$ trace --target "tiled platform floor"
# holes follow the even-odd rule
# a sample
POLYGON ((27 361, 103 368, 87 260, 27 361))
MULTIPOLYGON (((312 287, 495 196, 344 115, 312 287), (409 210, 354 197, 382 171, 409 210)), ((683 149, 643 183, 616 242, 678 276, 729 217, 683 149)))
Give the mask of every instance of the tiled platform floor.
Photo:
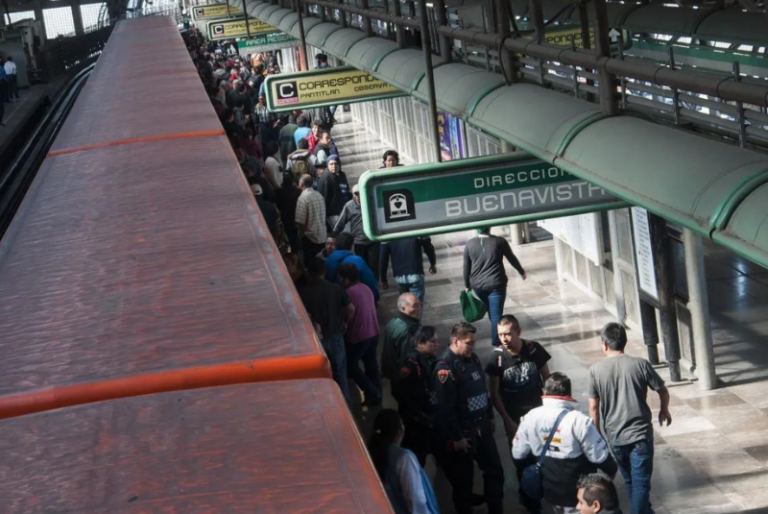
MULTIPOLYGON (((768 271, 739 258, 727 250, 713 245, 707 247, 707 263, 717 366, 724 386, 713 392, 701 392, 695 383, 671 387, 673 425, 656 429, 656 453, 652 500, 657 514, 768 513, 768 344, 764 336, 768 330, 768 271)), ((601 359, 598 332, 612 317, 600 304, 569 283, 557 281, 552 242, 543 242, 514 249, 530 276, 525 283, 511 270, 506 311, 514 314, 522 321, 523 337, 539 340, 553 356, 549 369, 564 372, 574 381, 574 395, 586 410, 586 379, 588 366, 601 359)), ((423 323, 437 326, 442 348, 446 343, 450 326, 461 318, 457 295, 462 287, 461 273, 463 244, 470 232, 434 237, 438 255, 438 274, 428 278, 423 323)), ((334 130, 346 172, 353 184, 364 170, 378 167, 384 147, 370 134, 354 123, 341 123, 334 130)), ((525 512, 517 505, 517 484, 503 434, 496 434, 505 469, 506 513, 525 512)), ((442 512, 451 514, 450 487, 442 474, 430 463, 428 470, 439 496, 442 512)), ((490 327, 487 319, 476 324, 479 330, 478 353, 483 361, 490 353, 490 327)), ((396 292, 389 291, 384 294, 379 313, 383 323, 395 312, 396 292)), ((630 333, 629 354, 644 356, 640 335, 636 331, 630 333)), ((361 425, 365 433, 375 412, 359 413, 361 425)), ((621 479, 617 478, 624 505, 626 496, 621 479)), ((475 490, 482 491, 479 472, 475 490)), ((396 406, 392 398, 386 398, 386 406, 396 406)), ((657 408, 657 398, 652 393, 651 404, 657 408)))

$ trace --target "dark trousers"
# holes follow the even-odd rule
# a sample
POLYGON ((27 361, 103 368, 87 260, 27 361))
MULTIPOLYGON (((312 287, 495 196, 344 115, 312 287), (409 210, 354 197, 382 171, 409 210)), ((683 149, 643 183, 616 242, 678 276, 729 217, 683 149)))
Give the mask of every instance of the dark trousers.
POLYGON ((628 445, 612 447, 619 469, 624 479, 625 484, 630 497, 631 514, 654 514, 650 502, 651 479, 653 468, 654 447, 652 441, 645 440, 628 445))
POLYGON ((352 378, 365 395, 366 402, 376 402, 381 400, 382 394, 379 367, 377 357, 377 348, 379 336, 377 335, 367 340, 356 343, 346 345, 347 363, 347 375, 352 378), (359 368, 361 360, 363 365, 363 369, 359 368))
POLYGON ((312 258, 316 257, 318 253, 324 249, 324 243, 315 243, 310 240, 305 236, 302 236, 301 240, 301 244, 305 263, 309 262, 312 258))
POLYGON ((8 92, 8 83, 7 79, 2 79, 4 80, 0 80, 0 103, 3 102, 8 102, 10 98, 8 92))
POLYGON ((362 258, 368 265, 377 281, 379 280, 379 262, 380 242, 374 242, 366 245, 360 244, 354 244, 354 253, 362 258))
POLYGON ((8 86, 9 84, 8 97, 10 98, 14 97, 18 99, 19 98, 17 77, 14 73, 13 75, 8 75, 8 86))
POLYGON ((502 514, 503 492, 504 481, 503 470, 495 441, 490 431, 489 423, 485 420, 478 434, 467 437, 470 447, 468 452, 459 452, 448 449, 445 441, 438 443, 438 460, 452 486, 452 497, 457 514, 472 514, 472 499, 474 472, 474 462, 475 460, 483 473, 484 483, 484 490, 489 514, 502 514))
POLYGON ((401 443, 401 447, 413 451, 422 467, 425 466, 427 457, 432 451, 432 442, 433 428, 403 417, 405 431, 403 439, 401 443))

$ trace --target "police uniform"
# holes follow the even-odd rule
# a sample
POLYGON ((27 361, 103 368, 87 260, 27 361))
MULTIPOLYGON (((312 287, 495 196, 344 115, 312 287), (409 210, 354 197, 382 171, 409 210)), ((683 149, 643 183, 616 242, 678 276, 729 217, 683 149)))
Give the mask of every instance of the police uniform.
POLYGON ((473 460, 477 462, 484 475, 485 495, 489 514, 501 514, 503 495, 503 470, 495 441, 490 428, 493 412, 486 385, 485 374, 478 358, 474 353, 468 359, 457 355, 448 348, 440 357, 435 366, 434 383, 438 401, 437 416, 435 424, 435 453, 453 487, 453 501, 458 514, 470 514, 472 509, 472 497, 474 470, 473 460), (469 444, 468 452, 454 450, 453 443, 465 438, 469 444))
POLYGON ((423 467, 427 456, 431 451, 434 420, 437 406, 437 399, 434 389, 432 378, 435 359, 427 354, 423 354, 414 349, 407 356, 400 369, 398 379, 393 385, 393 395, 398 402, 398 409, 405 428, 405 432, 401 447, 411 450, 416 456, 423 467))

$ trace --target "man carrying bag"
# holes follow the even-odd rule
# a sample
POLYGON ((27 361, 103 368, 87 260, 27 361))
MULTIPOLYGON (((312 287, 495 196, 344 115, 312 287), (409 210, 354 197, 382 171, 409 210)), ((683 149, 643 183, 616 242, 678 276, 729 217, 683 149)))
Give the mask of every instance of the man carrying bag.
POLYGON ((523 417, 513 442, 512 455, 519 472, 523 502, 531 513, 541 512, 540 499, 544 499, 553 506, 555 514, 579 514, 576 509, 578 480, 582 476, 599 470, 612 478, 618 469, 610 454, 607 445, 589 417, 576 409, 576 400, 572 399, 570 379, 564 373, 553 373, 544 384, 543 406, 532 410, 523 417), (543 432, 549 434, 546 441, 541 440, 543 432))

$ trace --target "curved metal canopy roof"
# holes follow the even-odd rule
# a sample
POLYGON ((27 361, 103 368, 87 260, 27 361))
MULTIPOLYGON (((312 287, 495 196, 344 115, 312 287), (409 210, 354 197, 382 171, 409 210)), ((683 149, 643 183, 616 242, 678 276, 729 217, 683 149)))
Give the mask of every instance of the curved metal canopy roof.
MULTIPOLYGON (((768 197, 768 156, 708 139, 689 132, 626 115, 608 117, 595 105, 534 85, 522 83, 506 85, 500 75, 459 63, 445 63, 433 57, 438 108, 453 114, 486 131, 609 191, 619 197, 702 234, 763 265, 768 266, 768 197)), ((308 43, 345 60, 348 64, 367 71, 419 98, 426 99, 422 51, 398 48, 392 41, 377 37, 365 37, 361 31, 347 29, 309 17, 304 20, 308 43)), ((250 0, 249 12, 266 12, 262 2, 250 0)), ((281 22, 290 18, 289 10, 282 9, 281 22)), ((270 19, 277 19, 279 11, 269 10, 270 19)), ((295 22, 289 29, 296 37, 298 28, 295 22)))

